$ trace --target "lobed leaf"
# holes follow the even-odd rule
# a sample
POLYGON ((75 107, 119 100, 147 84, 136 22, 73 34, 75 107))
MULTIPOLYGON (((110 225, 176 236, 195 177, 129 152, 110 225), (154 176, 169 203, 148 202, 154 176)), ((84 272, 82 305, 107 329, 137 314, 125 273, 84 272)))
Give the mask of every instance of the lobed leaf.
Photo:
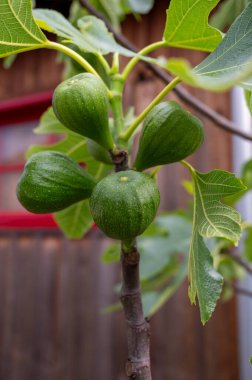
MULTIPOLYGON (((189 281, 190 285, 189 290, 189 296, 191 303, 195 303, 197 294, 199 303, 201 320, 204 325, 210 318, 215 308, 221 293, 223 280, 221 275, 214 269, 212 256, 205 244, 203 238, 199 233, 196 226, 194 227, 190 249, 189 262, 189 281)), ((197 223, 197 219, 195 217, 195 223, 197 223)))
POLYGON ((194 177, 194 189, 198 228, 200 234, 208 238, 217 237, 223 237, 237 244, 241 234, 241 218, 239 213, 231 207, 219 201, 224 197, 238 193, 247 188, 243 184, 240 179, 236 178, 234 174, 220 170, 214 170, 205 174, 196 171, 194 177))
POLYGON ((121 247, 120 243, 115 243, 111 244, 106 248, 101 257, 102 262, 105 264, 109 264, 119 262, 120 258, 121 251, 121 247))
POLYGON ((221 91, 226 90, 238 84, 242 84, 244 88, 252 89, 251 77, 252 73, 252 46, 251 42, 252 30, 252 4, 250 3, 232 25, 222 41, 218 46, 216 50, 209 55, 206 59, 193 69, 187 61, 180 59, 172 59, 168 61, 167 68, 173 73, 178 76, 183 80, 193 86, 216 91, 221 91))
MULTIPOLYGON (((143 302, 145 315, 148 316, 152 315, 161 308, 166 301, 170 298, 186 278, 188 261, 187 256, 189 250, 192 224, 190 219, 182 213, 176 212, 171 213, 166 213, 159 215, 142 236, 138 237, 138 246, 141 257, 140 266, 140 272, 141 284, 143 291, 143 302)), ((111 245, 107 248, 102 256, 102 261, 107 264, 119 261, 120 257, 120 244, 116 243, 111 245)), ((110 307, 105 310, 114 311, 114 307, 110 307)))
POLYGON ((154 4, 154 0, 125 0, 121 3, 123 3, 123 7, 125 11, 126 12, 130 10, 131 12, 136 13, 143 14, 147 14, 152 8, 154 4))
POLYGON ((85 234, 91 228, 93 224, 93 220, 89 208, 89 200, 85 200, 80 202, 76 203, 69 207, 61 211, 54 213, 54 218, 57 223, 67 237, 73 239, 77 239, 82 238, 85 234))
POLYGON ((210 52, 214 50, 222 40, 222 36, 221 32, 208 24, 208 17, 213 8, 217 5, 220 0, 186 0, 172 0, 167 11, 167 17, 164 35, 164 39, 169 46, 173 46, 183 48, 200 50, 210 52))
POLYGON ((212 26, 221 30, 227 25, 232 23, 236 18, 243 10, 246 6, 248 2, 248 0, 225 0, 225 1, 221 3, 220 7, 211 18, 210 22, 212 26))
POLYGON ((155 227, 154 232, 151 236, 147 231, 142 236, 138 238, 138 248, 141 256, 140 271, 142 280, 146 280, 158 275, 177 253, 187 253, 189 250, 191 234, 191 221, 184 217, 174 213, 169 214, 165 214, 158 216, 152 226, 155 227))
POLYGON ((214 269, 212 256, 204 241, 203 237, 209 238, 214 237, 221 237, 231 241, 237 244, 241 234, 241 218, 237 211, 221 202, 224 197, 238 193, 246 188, 243 183, 231 173, 220 170, 214 170, 205 174, 196 171, 192 171, 194 187, 194 205, 193 228, 189 259, 189 280, 190 284, 189 293, 189 298, 193 304, 198 296, 202 324, 206 323, 214 310, 221 293, 222 285, 222 276, 214 269))
POLYGON ((31 0, 1 0, 0 9, 0 58, 8 56, 12 54, 34 49, 39 48, 46 44, 47 40, 45 36, 36 24, 32 14, 32 4, 31 0))
POLYGON ((87 144, 86 139, 78 135, 74 135, 69 134, 65 138, 54 144, 48 145, 31 145, 28 149, 26 153, 26 158, 28 158, 32 155, 38 152, 43 151, 56 151, 64 153, 68 156, 75 160, 79 162, 85 162, 89 158, 89 154, 87 150, 87 144))
POLYGON ((37 23, 41 28, 54 33, 65 40, 65 42, 72 43, 74 44, 82 50, 87 52, 105 55, 112 52, 117 52, 123 55, 131 56, 136 55, 129 50, 124 48, 117 43, 112 35, 108 30, 104 22, 93 16, 85 16, 78 20, 77 24, 80 30, 74 27, 63 15, 56 11, 47 9, 35 9, 33 13, 37 23))
POLYGON ((180 268, 176 274, 170 282, 168 286, 166 286, 163 290, 154 292, 150 292, 144 293, 143 298, 144 315, 150 317, 158 311, 164 304, 176 291, 182 284, 185 279, 187 275, 187 262, 185 261, 184 263, 180 264, 180 268))
POLYGON ((49 107, 43 114, 41 118, 40 117, 39 125, 32 131, 36 134, 63 134, 61 133, 68 134, 75 134, 68 129, 57 119, 55 115, 52 107, 49 107))

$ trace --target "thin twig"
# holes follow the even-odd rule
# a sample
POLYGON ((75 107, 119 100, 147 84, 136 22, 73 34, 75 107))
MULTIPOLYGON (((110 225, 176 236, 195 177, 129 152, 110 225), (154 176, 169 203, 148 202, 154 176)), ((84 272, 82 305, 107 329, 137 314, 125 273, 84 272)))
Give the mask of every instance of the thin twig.
POLYGON ((252 298, 252 291, 249 290, 245 288, 241 287, 235 283, 227 280, 226 279, 225 284, 230 287, 231 287, 236 294, 238 294, 246 296, 252 298))
POLYGON ((246 290, 248 289, 240 288, 242 287, 235 285, 237 284, 232 284, 232 286, 234 290, 237 294, 239 294, 252 298, 252 291, 246 290))
POLYGON ((228 250, 228 255, 242 267, 246 270, 247 274, 250 274, 248 275, 252 276, 252 269, 251 265, 244 260, 236 253, 230 250, 229 252, 228 250))
MULTIPOLYGON (((224 130, 235 135, 250 141, 252 141, 252 135, 248 133, 241 131, 232 121, 215 111, 210 107, 205 104, 195 97, 181 86, 174 88, 174 91, 180 99, 191 106, 204 116, 215 123, 215 125, 224 130)), ((135 52, 140 50, 124 36, 116 31, 103 14, 99 12, 86 0, 80 0, 80 3, 93 15, 99 18, 104 21, 108 29, 114 36, 117 41, 123 46, 135 52)), ((166 83, 168 83, 173 79, 170 75, 158 67, 148 62, 143 63, 158 77, 166 83)))

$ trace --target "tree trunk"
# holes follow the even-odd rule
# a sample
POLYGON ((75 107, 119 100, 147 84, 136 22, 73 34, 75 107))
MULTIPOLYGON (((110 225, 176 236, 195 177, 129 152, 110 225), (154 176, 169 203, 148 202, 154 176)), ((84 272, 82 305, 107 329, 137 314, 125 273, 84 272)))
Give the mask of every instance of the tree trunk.
POLYGON ((123 280, 122 278, 121 301, 123 306, 127 328, 128 356, 128 360, 126 366, 126 374, 130 379, 141 380, 152 380, 150 365, 150 328, 148 320, 145 319, 143 311, 141 296, 139 274, 139 261, 140 257, 135 244, 129 251, 125 252, 122 245, 121 259, 123 280))

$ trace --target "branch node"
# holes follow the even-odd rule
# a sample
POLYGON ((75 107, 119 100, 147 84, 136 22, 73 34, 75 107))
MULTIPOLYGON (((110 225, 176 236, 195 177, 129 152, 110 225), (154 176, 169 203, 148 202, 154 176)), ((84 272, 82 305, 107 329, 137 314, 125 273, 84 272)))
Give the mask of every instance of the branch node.
POLYGON ((129 169, 128 162, 128 154, 126 150, 121 150, 116 153, 111 152, 111 156, 114 164, 115 166, 115 170, 116 172, 125 171, 129 169))

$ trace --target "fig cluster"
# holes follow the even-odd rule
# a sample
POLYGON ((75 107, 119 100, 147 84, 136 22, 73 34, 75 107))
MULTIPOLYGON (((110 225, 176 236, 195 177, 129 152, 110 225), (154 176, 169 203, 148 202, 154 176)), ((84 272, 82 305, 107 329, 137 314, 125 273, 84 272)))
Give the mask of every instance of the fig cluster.
MULTIPOLYGON (((98 181, 76 162, 63 153, 51 151, 43 151, 32 156, 27 162, 23 173, 17 186, 17 195, 20 202, 28 211, 35 213, 52 213, 68 207, 77 202, 90 198, 90 210, 96 224, 109 237, 125 241, 134 238, 143 233, 155 217, 160 203, 160 194, 154 177, 150 174, 141 171, 157 166, 168 164, 182 160, 193 153, 203 142, 203 128, 200 121, 174 101, 168 101, 156 105, 145 120, 140 137, 138 150, 132 169, 112 174, 98 181)), ((63 82, 55 89, 53 97, 53 110, 59 121, 68 129, 83 138, 87 139, 89 153, 97 160, 112 165, 112 154, 115 150, 115 144, 109 122, 109 104, 108 89, 100 78, 92 74, 84 73, 75 76, 63 82)))

